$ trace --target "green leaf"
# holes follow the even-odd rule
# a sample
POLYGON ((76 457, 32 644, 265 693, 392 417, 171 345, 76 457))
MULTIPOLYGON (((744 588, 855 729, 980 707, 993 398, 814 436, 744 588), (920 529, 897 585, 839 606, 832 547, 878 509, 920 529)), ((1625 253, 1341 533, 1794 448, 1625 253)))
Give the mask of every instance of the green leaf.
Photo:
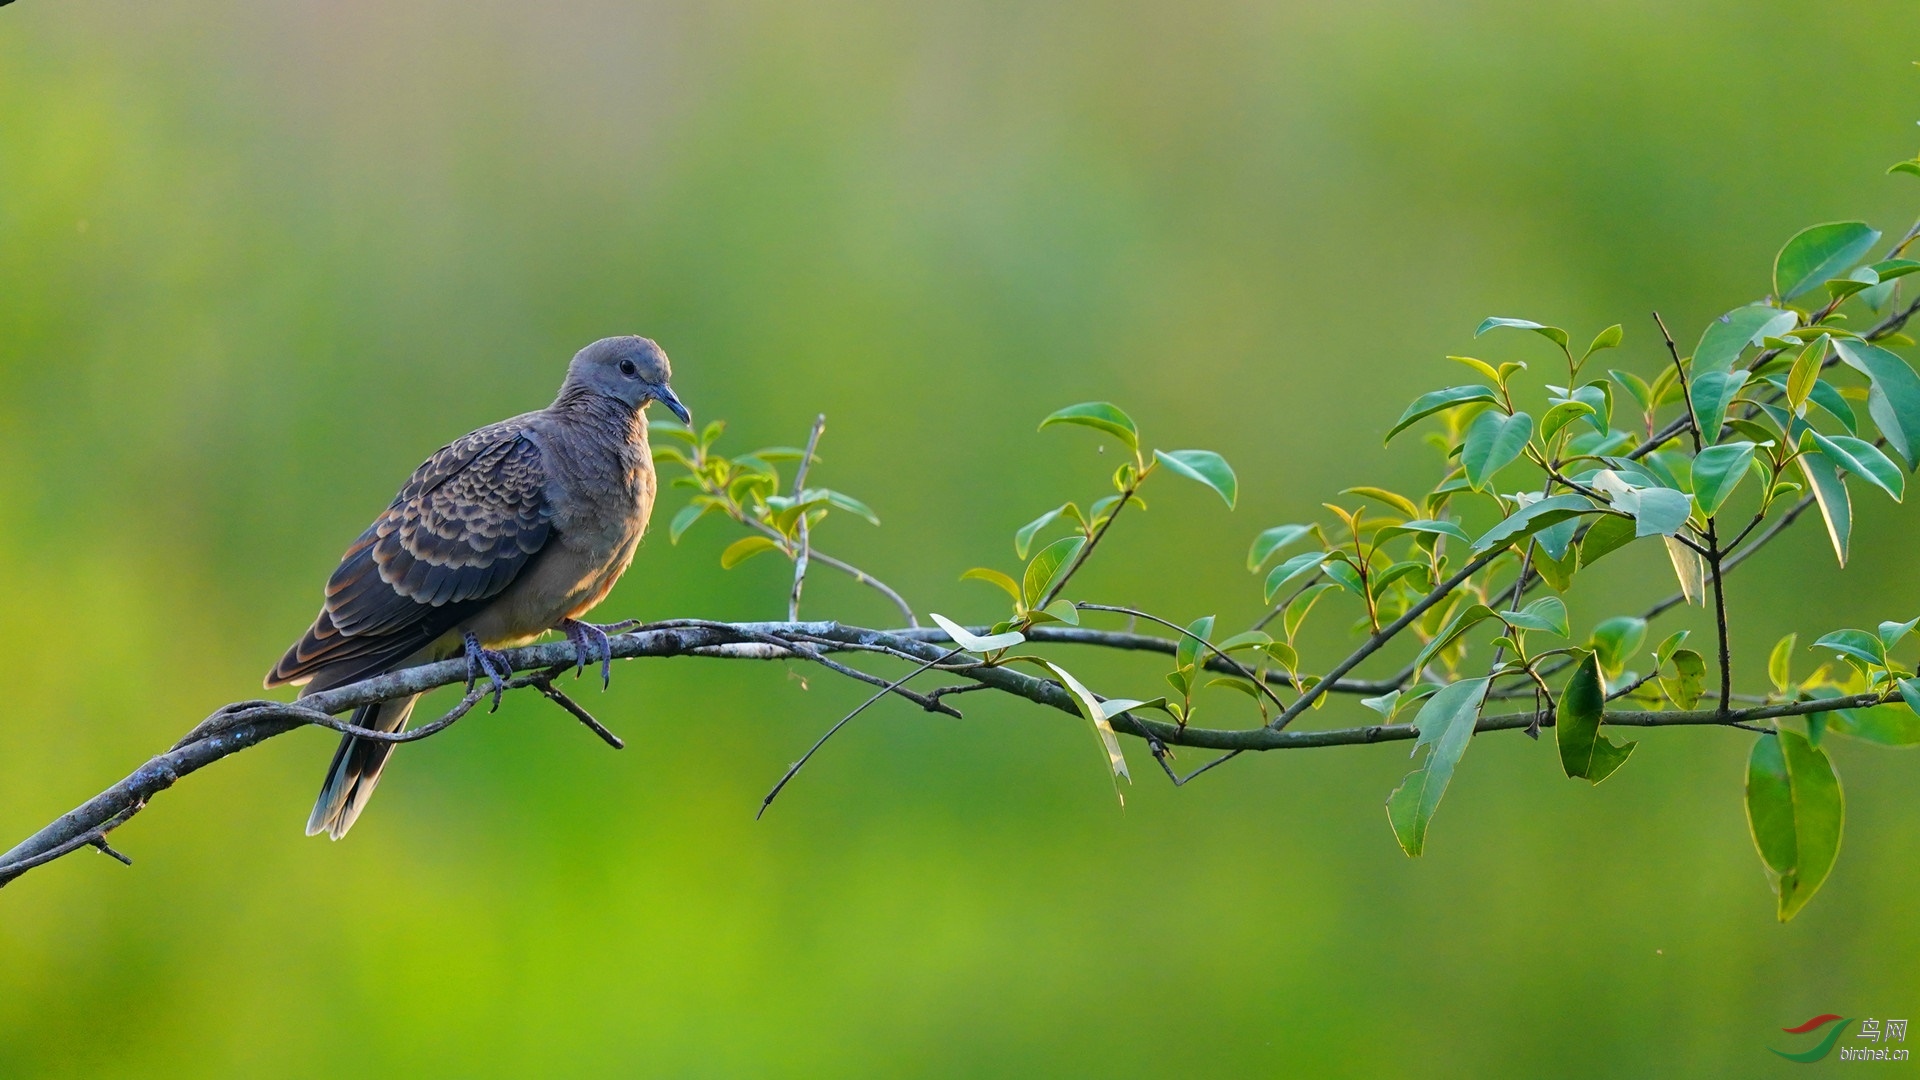
POLYGON ((1546 619, 1524 611, 1506 611, 1498 614, 1502 621, 1515 630, 1535 630, 1551 633, 1556 632, 1552 623, 1546 619))
MULTIPOLYGON (((801 448, 781 446, 775 446, 756 450, 749 456, 766 462, 797 461, 806 456, 806 451, 801 448)), ((816 453, 810 460, 810 464, 819 464, 823 459, 816 453)))
POLYGON ((1612 384, 1605 380, 1594 380, 1570 390, 1569 399, 1590 405, 1595 414, 1587 419, 1587 424, 1603 437, 1608 434, 1614 407, 1612 384))
MULTIPOLYGON (((1867 290, 1877 285, 1878 281, 1867 281, 1852 277, 1831 279, 1825 281, 1824 286, 1831 299, 1842 299, 1867 290)), ((1860 270, 1871 271, 1864 267, 1860 270)))
POLYGON ((1728 409, 1744 385, 1747 377, 1746 372, 1723 372, 1715 371, 1700 375, 1693 381, 1690 394, 1693 407, 1693 415, 1702 439, 1709 444, 1718 442, 1728 409))
POLYGON ((1783 301, 1790 300, 1832 278, 1839 277, 1861 259, 1882 234, 1862 222, 1837 222, 1811 226, 1792 237, 1776 256, 1774 271, 1775 292, 1783 301))
POLYGON ((1754 303, 1727 313, 1710 323, 1692 357, 1692 369, 1696 378, 1702 374, 1728 371, 1746 346, 1758 343, 1762 337, 1775 336, 1797 325, 1798 315, 1792 311, 1754 303))
POLYGON ((1256 573, 1274 553, 1312 532, 1312 525, 1289 524, 1278 526, 1265 530, 1256 537, 1248 555, 1248 570, 1256 573))
POLYGON ((1154 450, 1154 458, 1176 473, 1203 484, 1216 492, 1232 510, 1237 501, 1237 478, 1225 459, 1215 452, 1204 450, 1188 450, 1166 451, 1154 450))
POLYGON ((1820 452, 1801 453, 1795 460, 1809 484, 1809 488, 1822 514, 1830 540, 1840 565, 1845 566, 1848 553, 1851 525, 1851 511, 1849 495, 1833 464, 1820 452))
POLYGON ((1177 640, 1175 657, 1176 667, 1183 669, 1197 668, 1202 660, 1203 642, 1211 637, 1215 621, 1214 616, 1207 616, 1193 622, 1187 627, 1187 632, 1177 640))
POLYGON ((1854 658, 1871 667, 1884 667, 1888 663, 1886 645, 1877 635, 1856 629, 1843 629, 1826 635, 1815 641, 1813 647, 1830 649, 1843 655, 1854 658))
POLYGON ((1569 337, 1566 331, 1557 327, 1549 326, 1529 320, 1512 318, 1489 317, 1475 331, 1476 338, 1495 328, 1509 328, 1529 330, 1539 334, 1564 349, 1569 345, 1569 337))
POLYGON ((1055 541, 1037 554, 1027 565, 1024 576, 1024 603, 1030 608, 1039 606, 1064 576, 1086 543, 1086 537, 1074 536, 1055 541))
POLYGON ((1573 575, 1579 564, 1577 554, 1570 549, 1558 558, 1542 547, 1536 547, 1533 565, 1547 584, 1556 591, 1564 593, 1570 588, 1573 575))
POLYGON ((1786 694, 1791 686, 1791 655, 1797 643, 1797 633, 1789 633, 1777 642, 1769 656, 1768 669, 1769 678, 1778 694, 1786 694))
POLYGON ((1138 452, 1137 429, 1130 415, 1108 402, 1089 402, 1066 407, 1047 416, 1039 425, 1040 429, 1056 424, 1070 424, 1084 426, 1105 432, 1119 438, 1131 451, 1138 452))
POLYGON ((755 535, 746 537, 736 541, 723 551, 720 562, 723 569, 732 569, 748 559, 769 551, 784 550, 779 543, 768 537, 755 535))
MULTIPOLYGON (((1369 581, 1369 589, 1376 600, 1384 596, 1393 583, 1410 576, 1423 579, 1430 569, 1430 564, 1423 559, 1396 562, 1383 570, 1375 570, 1369 581)), ((1415 591, 1425 591, 1425 586, 1421 586, 1415 591)))
POLYGON ((1204 685, 1208 688, 1223 687, 1234 689, 1257 702, 1264 702, 1264 695, 1252 680, 1238 676, 1217 676, 1212 678, 1204 685))
POLYGON ((876 526, 881 523, 879 518, 866 504, 846 494, 828 489, 822 489, 821 493, 831 505, 847 511, 863 518, 876 526))
POLYGON ((1424 646, 1416 656, 1413 667, 1416 679, 1433 657, 1448 647, 1468 630, 1478 623, 1495 616, 1494 611, 1482 604, 1473 604, 1455 614, 1435 637, 1424 646))
POLYGON ((1473 490, 1482 490, 1495 474, 1519 457, 1533 431, 1532 418, 1524 412, 1507 415, 1492 409, 1477 416, 1469 427, 1460 457, 1467 478, 1473 490))
POLYGON ((1065 599, 1057 599, 1041 610, 1029 612, 1028 617, 1035 623, 1057 622, 1072 626, 1079 626, 1079 611, 1072 602, 1065 599))
POLYGON ((1403 851, 1412 858, 1422 854, 1428 828, 1461 757, 1470 743, 1490 679, 1482 678, 1452 683, 1435 693, 1422 707, 1414 722, 1419 730, 1413 753, 1425 747, 1429 752, 1422 764, 1413 770, 1391 794, 1386 804, 1390 824, 1403 851))
POLYGON ((1399 535, 1415 533, 1449 537, 1471 546, 1473 540, 1453 521, 1423 519, 1404 522, 1382 528, 1375 535, 1377 541, 1383 541, 1399 535))
POLYGON ((1595 338, 1583 355, 1582 362, 1594 353, 1619 346, 1623 339, 1623 327, 1619 324, 1615 324, 1600 332, 1595 338))
POLYGON ((1585 402, 1574 400, 1567 400, 1552 406, 1544 415, 1541 422, 1541 436, 1543 440, 1549 440, 1569 423, 1582 416, 1597 417, 1599 412, 1591 405, 1585 402))
POLYGON ((1916 463, 1916 453, 1920 451, 1920 376, 1899 356, 1887 350, 1861 341, 1837 338, 1833 345, 1844 362, 1867 375, 1871 383, 1868 412, 1897 454, 1912 468, 1916 463))
MULTIPOLYGON (((1323 583, 1303 590, 1289 602, 1283 615, 1283 626, 1289 641, 1296 636, 1300 627, 1320 597, 1329 590, 1338 587, 1330 583, 1323 583)), ((1289 662, 1289 668, 1296 667, 1298 663, 1289 662)))
POLYGON ((1270 604, 1283 589, 1297 579, 1319 571, 1323 563, 1330 557, 1330 553, 1322 551, 1304 553, 1290 558, 1277 566, 1269 574, 1265 583, 1265 602, 1270 604))
POLYGON ((1706 667, 1704 659, 1695 649, 1675 649, 1669 659, 1674 669, 1674 675, 1669 676, 1663 673, 1658 677, 1662 689, 1679 709, 1692 709, 1701 698, 1706 667))
POLYGON ((1024 598, 1019 584, 1010 576, 998 570, 981 567, 977 567, 968 570, 960 576, 960 580, 980 580, 996 586, 1011 596, 1016 606, 1024 608, 1024 598))
POLYGON ((956 645, 976 654, 984 654, 1023 643, 1027 639, 1021 632, 1011 632, 986 636, 977 636, 946 617, 936 613, 929 613, 931 617, 956 645))
POLYGON ((1626 664, 1643 644, 1647 629, 1646 619, 1632 616, 1618 616, 1606 620, 1595 626, 1588 641, 1589 646, 1594 650, 1602 667, 1610 677, 1614 677, 1624 670, 1626 664))
POLYGON ((1916 272, 1920 272, 1920 260, 1901 258, 1884 260, 1869 267, 1875 273, 1877 280, 1883 283, 1916 272))
POLYGON ((1563 637, 1569 637, 1570 633, 1567 609, 1564 602, 1557 597, 1549 596, 1534 600, 1518 613, 1507 613, 1502 616, 1517 614, 1525 615, 1537 621, 1531 628, 1545 630, 1563 637))
POLYGON ((1904 173, 1920 176, 1920 158, 1909 160, 1896 163, 1887 170, 1887 174, 1904 173))
POLYGON ((1783 923, 1797 914, 1825 881, 1838 855, 1844 822, 1844 794, 1827 754, 1791 729, 1758 738, 1749 757, 1746 787, 1746 808, 1751 833, 1778 898, 1778 917, 1783 923))
POLYGON ((1626 545, 1637 538, 1637 523, 1631 518, 1618 515, 1603 515, 1593 521, 1580 545, 1580 566, 1587 566, 1615 550, 1626 545))
POLYGON ((1879 488, 1897 502, 1903 501, 1904 491, 1904 473, 1876 447, 1867 441, 1848 436, 1826 436, 1808 427, 1806 433, 1831 462, 1879 488))
POLYGON ((1695 498, 1703 515, 1710 517, 1716 514, 1747 474, 1754 459, 1755 446, 1752 442, 1738 441, 1709 447, 1701 451, 1694 460, 1692 471, 1695 498))
POLYGON ((1654 652, 1656 665, 1664 666, 1672 656, 1691 634, 1690 630, 1680 630, 1671 634, 1661 642, 1654 652))
POLYGON ((1624 764, 1638 743, 1630 741, 1623 744, 1615 743, 1600 731, 1605 699, 1596 654, 1589 652, 1566 685, 1556 710, 1556 741, 1564 772, 1570 778, 1585 779, 1597 785, 1624 764))
POLYGON ((1367 594, 1365 586, 1358 572, 1350 563, 1336 558, 1329 561, 1323 568, 1323 572, 1329 577, 1355 595, 1364 598, 1367 594))
POLYGON ((648 436, 662 435, 680 439, 690 444, 698 442, 698 436, 688 427, 674 420, 652 417, 648 417, 648 436))
POLYGON ((1583 496, 1573 495, 1558 495, 1536 501, 1520 509, 1490 529, 1472 544, 1474 553, 1483 553, 1501 544, 1511 542, 1517 543, 1543 529, 1582 514, 1600 513, 1599 509, 1583 496))
POLYGON ((1448 388, 1427 393, 1416 399, 1406 410, 1386 435, 1385 442, 1390 442, 1394 436, 1422 418, 1468 402, 1477 401, 1496 401, 1496 395, 1492 389, 1479 385, 1468 385, 1448 388))
POLYGON ((1877 635, 1889 651, 1896 647, 1899 642, 1913 630, 1916 625, 1920 625, 1920 618, 1903 623, 1890 621, 1882 621, 1877 628, 1877 635))
MULTIPOLYGON (((1290 672, 1297 670, 1299 663, 1297 652, 1287 642, 1275 642, 1265 648, 1267 655, 1290 672)), ((1316 591, 1321 591, 1334 586, 1329 585, 1320 587, 1316 591)))
POLYGON ((1644 411, 1651 409, 1654 405, 1652 389, 1647 382, 1633 373, 1621 370, 1611 369, 1608 374, 1613 380, 1629 392, 1644 411))
POLYGON ((711 511, 718 509, 719 503, 705 498, 696 500, 677 512, 670 524, 669 532, 670 542, 676 544, 681 537, 691 526, 711 511))
POLYGON ((1229 654, 1250 649, 1264 649, 1274 643, 1274 639, 1268 634, 1258 630, 1243 632, 1232 636, 1216 644, 1217 648, 1223 653, 1229 654))
POLYGON ((1824 358, 1831 347, 1831 338, 1823 333, 1804 348, 1794 361, 1786 381, 1785 390, 1790 411, 1799 416, 1818 381, 1824 358))
MULTIPOLYGON (((1920 715, 1916 715, 1908 702, 1852 710, 1841 710, 1828 714, 1827 730, 1874 744, 1892 747, 1912 747, 1920 744, 1920 715)), ((1899 682, 1903 698, 1920 693, 1920 685, 1913 685, 1916 681, 1910 679, 1899 682)))
POLYGON ((1381 502, 1399 511, 1409 518, 1420 518, 1420 510, 1410 499, 1385 489, 1372 486, 1358 486, 1345 489, 1340 494, 1355 494, 1381 502))
POLYGON ((1395 689, 1382 696, 1360 699, 1360 704, 1374 711, 1386 721, 1390 723, 1396 710, 1402 691, 1395 689))
POLYGON ((1014 539, 1017 557, 1024 561, 1027 557, 1033 538, 1038 532, 1063 514, 1071 503, 1067 503, 1048 511, 1017 530, 1014 539))

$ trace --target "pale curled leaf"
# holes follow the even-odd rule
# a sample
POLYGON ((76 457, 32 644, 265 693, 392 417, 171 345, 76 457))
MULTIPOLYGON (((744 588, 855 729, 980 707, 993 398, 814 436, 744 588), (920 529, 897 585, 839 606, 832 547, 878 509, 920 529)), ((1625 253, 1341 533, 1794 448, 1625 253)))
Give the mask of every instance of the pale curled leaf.
POLYGON ((1063 668, 1050 661, 1038 661, 1058 677, 1068 689, 1084 715, 1093 725, 1107 757, 1110 770, 1115 778, 1131 780, 1124 755, 1110 722, 1110 715, 1117 715, 1142 703, 1125 701, 1117 702, 1122 707, 1113 709, 1110 714, 1106 705, 1077 679, 1063 668))
POLYGON ((1014 632, 985 636, 978 636, 944 616, 936 613, 929 613, 931 617, 953 642, 969 652, 983 654, 1023 643, 1026 639, 1023 633, 1014 632))

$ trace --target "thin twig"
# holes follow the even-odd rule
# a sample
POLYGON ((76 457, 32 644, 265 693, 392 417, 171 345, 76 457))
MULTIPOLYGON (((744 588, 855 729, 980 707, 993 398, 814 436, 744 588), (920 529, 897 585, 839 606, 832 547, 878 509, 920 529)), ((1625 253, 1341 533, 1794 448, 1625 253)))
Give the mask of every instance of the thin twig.
POLYGON ((1281 731, 1303 712, 1336 681, 1409 626, 1429 609, 1449 595, 1469 578, 1504 553, 1506 549, 1502 547, 1483 554, 1469 563, 1418 601, 1393 623, 1370 636, 1360 647, 1339 663, 1318 683, 1304 692, 1294 703, 1269 725, 1273 730, 1281 731))
POLYGON ((799 760, 793 763, 767 794, 755 816, 756 820, 760 819, 783 789, 825 743, 863 711, 909 680, 941 662, 964 651, 958 647, 946 653, 940 660, 927 661, 895 682, 875 693, 846 715, 820 736, 799 760))
POLYGON ((1075 608, 1124 614, 1137 618, 1143 618, 1173 630, 1196 642, 1214 655, 1234 672, 1252 682, 1278 708, 1284 710, 1287 706, 1255 672, 1241 664, 1208 640, 1170 621, 1143 611, 1121 606, 1076 602, 1075 608))
POLYGON ((542 694, 578 720, 614 749, 624 749, 625 744, 621 739, 592 716, 590 712, 552 684, 550 678, 533 684, 542 694))
POLYGON ((1084 564, 1111 528, 1120 514, 1134 497, 1140 482, 1140 477, 1136 476, 1135 480, 1126 488, 1106 519, 1080 548, 1063 573, 1057 578, 1052 586, 1034 607, 1042 609, 1056 599, 1072 578, 1084 564))
MULTIPOLYGON (((799 621, 799 611, 804 583, 811 551, 809 514, 802 512, 797 523, 798 548, 794 561, 794 574, 789 600, 788 621, 799 621)), ((824 412, 816 416, 803 456, 796 468, 793 487, 793 497, 798 501, 803 490, 807 473, 824 430, 826 419, 824 412)))

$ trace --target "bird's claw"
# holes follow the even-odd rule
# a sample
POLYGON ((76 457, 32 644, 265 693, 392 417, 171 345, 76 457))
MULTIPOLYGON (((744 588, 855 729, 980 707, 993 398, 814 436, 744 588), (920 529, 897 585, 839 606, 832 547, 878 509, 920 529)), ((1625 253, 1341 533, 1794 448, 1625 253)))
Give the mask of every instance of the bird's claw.
POLYGON ((637 624, 631 621, 603 626, 567 618, 561 624, 561 628, 573 645, 576 653, 576 675, 584 671, 588 664, 599 661, 603 678, 603 690, 610 686, 612 649, 608 631, 618 632, 637 624))
POLYGON ((512 673, 511 666, 501 653, 484 648, 472 633, 464 634, 465 654, 467 668, 466 693, 471 694, 479 677, 484 674, 489 683, 493 699, 490 711, 497 711, 512 673))

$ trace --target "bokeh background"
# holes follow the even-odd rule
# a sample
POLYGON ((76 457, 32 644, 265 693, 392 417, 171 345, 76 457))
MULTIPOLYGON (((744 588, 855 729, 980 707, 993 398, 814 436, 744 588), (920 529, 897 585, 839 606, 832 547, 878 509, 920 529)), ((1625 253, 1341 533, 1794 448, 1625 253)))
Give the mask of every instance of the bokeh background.
MULTIPOLYGON (((820 479, 870 501, 885 526, 835 519, 816 538, 932 609, 980 622, 1000 603, 960 569, 1012 565, 1011 530, 1061 498, 1097 495, 1113 461, 1086 432, 1033 430, 1059 404, 1108 397, 1132 410, 1155 445, 1217 448, 1239 468, 1244 496, 1232 515, 1200 487, 1168 482, 1083 579, 1081 596, 1242 624, 1260 610, 1246 542, 1353 483, 1420 484, 1432 462, 1378 435, 1416 392, 1457 379, 1446 352, 1544 359, 1536 339, 1470 342, 1489 313, 1629 332, 1616 364, 1656 371, 1655 306, 1691 341, 1708 317, 1765 293, 1772 252, 1803 224, 1858 216, 1897 232, 1920 205, 1920 185, 1882 170, 1915 150, 1920 48, 1909 3, 1149 3, 91 3, 25 0, 0 10, 0 548, 0 825, 8 844, 117 778, 220 704, 244 697, 310 617, 336 555, 428 450, 472 427, 546 402, 571 351, 599 335, 644 331, 667 346, 694 411, 732 423, 724 448, 798 442, 816 410, 830 415, 820 479)), ((9 1076, 1752 1075, 1793 1069, 1763 1047, 1806 1016, 1920 1013, 1913 897, 1920 882, 1920 756, 1838 744, 1851 817, 1838 870, 1808 911, 1781 927, 1740 811, 1745 734, 1654 731, 1625 770, 1597 790, 1561 778, 1550 743, 1494 735, 1467 757, 1419 862, 1399 854, 1380 806, 1408 765, 1401 746, 1244 758, 1177 792, 1131 744, 1138 781, 1119 807, 1084 724, 972 696, 963 723, 883 705, 845 732, 758 824, 751 811, 783 766, 865 691, 811 670, 694 660, 626 664, 592 705, 631 745, 612 754, 555 710, 524 700, 401 754, 365 819, 338 845, 300 835, 334 736, 299 731, 193 777, 116 835, 134 868, 82 853, 0 892, 0 1073, 9 1076)), ((1751 690, 1774 637, 1916 615, 1911 511, 1862 497, 1854 568, 1843 575, 1810 527, 1734 579, 1737 661, 1751 690)), ((675 546, 655 535, 604 611, 611 617, 778 617, 785 570, 771 559, 720 572, 728 528, 710 519, 675 546)), ((1575 587, 1581 627, 1670 589, 1658 549, 1618 557, 1575 587)), ((1109 692, 1156 693, 1160 661, 1061 653, 1109 692)), ((892 615, 871 593, 816 573, 808 612, 883 625, 892 615)), ((1355 723, 1350 701, 1311 722, 1355 723)), ((1221 700, 1214 722, 1252 722, 1221 700)))

